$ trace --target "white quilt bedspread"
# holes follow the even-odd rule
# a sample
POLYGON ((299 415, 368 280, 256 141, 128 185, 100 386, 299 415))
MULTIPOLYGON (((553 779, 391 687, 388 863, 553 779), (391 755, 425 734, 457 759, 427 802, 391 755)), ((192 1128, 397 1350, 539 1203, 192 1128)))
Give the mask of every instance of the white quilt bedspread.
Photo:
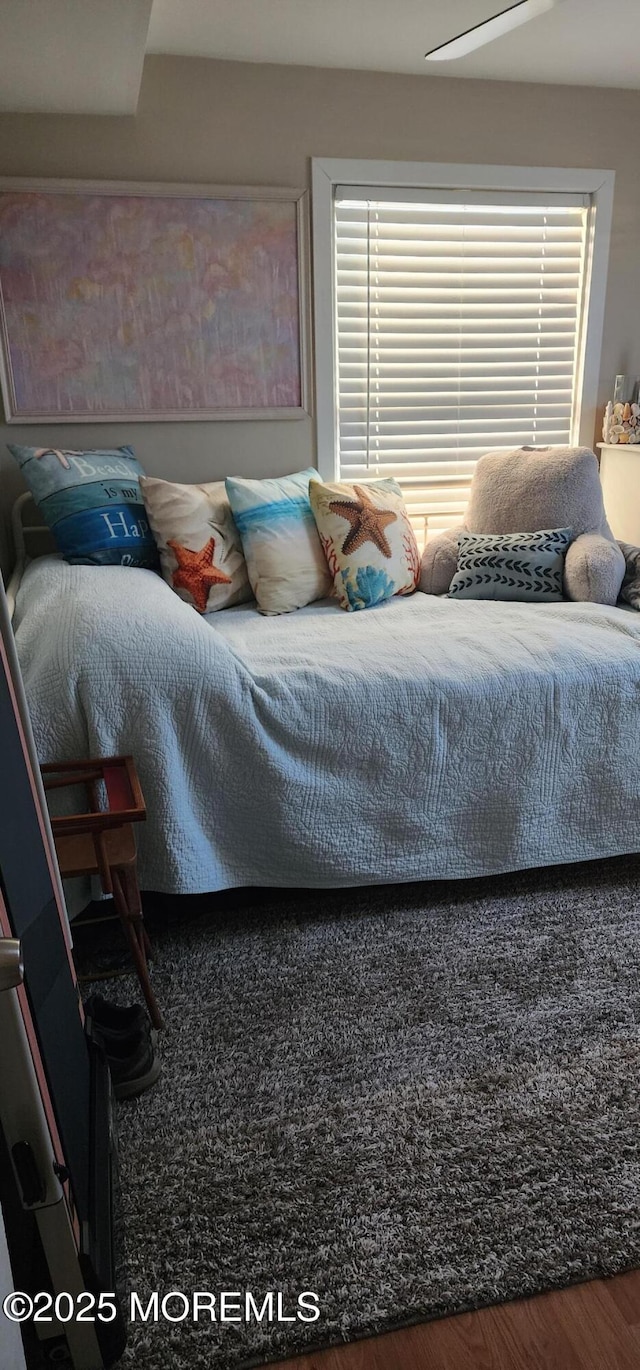
POLYGON ((476 875, 640 850, 640 613, 591 605, 537 605, 447 600, 417 594, 351 615, 328 602, 277 618, 262 618, 251 604, 202 619, 151 572, 122 568, 77 568, 47 557, 28 568, 19 596, 15 622, 18 650, 41 759, 132 752, 136 759, 148 808, 148 821, 138 829, 142 887, 169 892, 196 892, 240 885, 329 886, 476 875))

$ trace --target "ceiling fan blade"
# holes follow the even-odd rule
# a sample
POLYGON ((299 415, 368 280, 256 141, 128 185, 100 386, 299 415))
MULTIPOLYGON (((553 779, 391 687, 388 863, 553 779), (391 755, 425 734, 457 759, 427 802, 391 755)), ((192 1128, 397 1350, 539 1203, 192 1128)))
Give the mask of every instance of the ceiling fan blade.
POLYGON ((516 2, 494 15, 426 53, 424 58, 431 61, 453 60, 463 56, 490 42, 552 8, 560 0, 516 0, 516 2))

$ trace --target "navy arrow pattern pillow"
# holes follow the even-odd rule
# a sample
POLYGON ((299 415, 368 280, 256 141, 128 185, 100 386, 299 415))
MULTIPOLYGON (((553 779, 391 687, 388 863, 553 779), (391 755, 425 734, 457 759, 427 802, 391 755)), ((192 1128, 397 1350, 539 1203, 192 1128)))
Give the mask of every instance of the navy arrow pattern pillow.
POLYGON ((475 599, 509 600, 545 603, 561 601, 565 555, 572 539, 572 530, 565 528, 526 533, 495 535, 464 533, 459 536, 457 570, 449 590, 449 597, 475 599))

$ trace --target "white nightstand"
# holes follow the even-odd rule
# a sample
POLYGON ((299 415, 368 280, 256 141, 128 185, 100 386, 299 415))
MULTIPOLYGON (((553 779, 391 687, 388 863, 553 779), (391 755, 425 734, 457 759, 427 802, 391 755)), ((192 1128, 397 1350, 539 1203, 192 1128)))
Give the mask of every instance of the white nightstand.
POLYGON ((614 536, 620 540, 640 545, 640 444, 621 444, 613 445, 600 443, 600 475, 606 514, 614 536))

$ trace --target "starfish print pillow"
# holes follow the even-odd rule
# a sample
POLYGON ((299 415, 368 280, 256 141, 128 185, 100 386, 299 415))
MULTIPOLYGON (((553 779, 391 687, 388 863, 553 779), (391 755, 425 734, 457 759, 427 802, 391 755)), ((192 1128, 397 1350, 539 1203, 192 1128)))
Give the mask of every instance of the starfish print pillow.
POLYGON ((154 477, 143 477, 140 482, 148 518, 159 552, 162 575, 179 596, 201 613, 208 613, 238 604, 252 597, 243 553, 223 481, 192 485, 169 482, 154 477))
POLYGON ((364 484, 319 484, 310 486, 310 500, 320 539, 334 583, 340 606, 349 611, 364 609, 397 595, 410 594, 416 589, 420 571, 420 554, 399 486, 393 478, 364 484))

